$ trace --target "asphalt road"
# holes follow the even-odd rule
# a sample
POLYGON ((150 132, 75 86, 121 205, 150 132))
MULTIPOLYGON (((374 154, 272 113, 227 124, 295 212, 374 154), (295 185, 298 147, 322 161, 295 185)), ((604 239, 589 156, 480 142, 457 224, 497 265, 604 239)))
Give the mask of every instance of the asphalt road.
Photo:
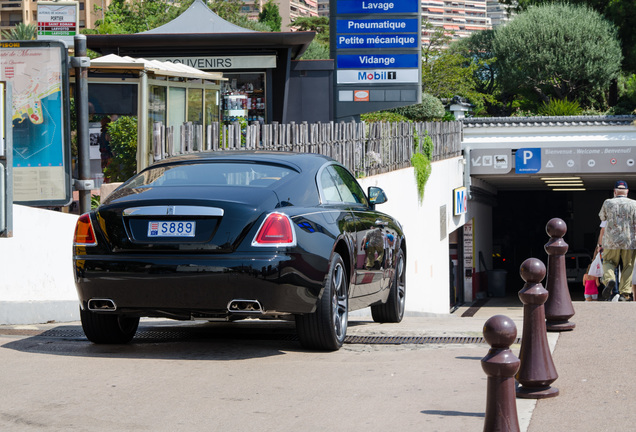
MULTIPOLYGON (((87 342, 78 323, 27 326, 0 326, 0 431, 15 431, 284 431, 474 431, 483 430, 486 395, 486 378, 480 362, 490 348, 480 338, 484 321, 496 314, 507 315, 515 321, 520 337, 523 324, 523 308, 493 301, 478 309, 462 308, 450 316, 408 317, 400 324, 375 324, 365 317, 351 317, 348 341, 340 351, 331 353, 304 351, 295 339, 291 323, 254 321, 231 325, 154 320, 144 321, 132 344, 121 346, 99 346, 87 342), (413 343, 422 336, 427 340, 413 343)), ((521 431, 632 431, 636 422, 636 410, 631 409, 636 387, 630 368, 636 349, 632 340, 636 329, 636 303, 574 302, 576 328, 569 332, 548 334, 559 378, 552 385, 560 389, 559 397, 537 401, 517 400, 521 431)), ((518 355, 519 343, 511 348, 518 355)))
MULTIPOLYGON (((488 345, 471 343, 370 344, 348 342, 340 351, 330 353, 304 351, 293 337, 293 327, 288 323, 246 322, 233 331, 220 324, 177 323, 169 321, 142 321, 141 336, 125 346, 97 346, 84 339, 79 323, 0 327, 0 364, 3 370, 0 380, 0 430, 5 431, 178 431, 182 430, 239 431, 384 431, 388 430, 419 431, 479 430, 483 428, 486 376, 481 372, 480 359, 487 353, 488 345)), ((480 336, 480 331, 465 330, 469 323, 478 330, 484 321, 451 316, 446 318, 409 318, 401 325, 377 325, 364 318, 351 318, 349 334, 375 337, 434 334, 444 338, 463 335, 480 336)))

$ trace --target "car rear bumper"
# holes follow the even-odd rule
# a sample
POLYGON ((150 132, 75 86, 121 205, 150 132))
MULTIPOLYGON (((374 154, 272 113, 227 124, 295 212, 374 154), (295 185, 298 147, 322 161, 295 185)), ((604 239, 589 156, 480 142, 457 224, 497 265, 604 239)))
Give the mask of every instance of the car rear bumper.
POLYGON ((141 316, 165 316, 174 315, 181 318, 228 315, 229 304, 234 300, 254 300, 259 303, 263 314, 298 313, 308 313, 313 312, 321 292, 327 270, 326 262, 320 269, 308 264, 302 254, 247 257, 171 256, 156 257, 122 256, 76 256, 74 260, 75 282, 81 304, 84 309, 90 299, 109 299, 115 304, 116 311, 104 309, 104 313, 114 312, 135 314, 141 316))

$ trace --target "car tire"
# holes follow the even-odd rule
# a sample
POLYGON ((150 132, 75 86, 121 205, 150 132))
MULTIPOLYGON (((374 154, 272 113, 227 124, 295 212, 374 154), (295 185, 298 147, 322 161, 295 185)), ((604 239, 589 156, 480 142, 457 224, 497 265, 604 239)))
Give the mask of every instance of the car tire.
POLYGON ((133 338, 137 330, 140 318, 114 314, 100 314, 92 312, 87 309, 80 308, 80 316, 83 330, 87 338, 92 342, 98 344, 124 344, 130 342, 133 338))
POLYGON ((295 319, 298 336, 301 344, 304 348, 331 351, 338 350, 344 342, 348 323, 348 292, 349 286, 344 262, 338 253, 334 253, 330 263, 330 268, 322 295, 318 302, 316 311, 310 314, 296 315, 295 319))
POLYGON ((403 318, 405 310, 406 276, 405 269, 406 263, 403 251, 400 249, 395 260, 396 264, 394 277, 388 298, 386 303, 378 305, 371 306, 372 317, 375 322, 384 323, 399 323, 403 318))

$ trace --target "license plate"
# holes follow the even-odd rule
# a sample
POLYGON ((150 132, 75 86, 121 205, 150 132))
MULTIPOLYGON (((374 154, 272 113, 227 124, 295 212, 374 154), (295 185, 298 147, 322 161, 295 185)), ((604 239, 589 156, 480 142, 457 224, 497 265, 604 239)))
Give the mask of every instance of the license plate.
POLYGON ((150 221, 148 224, 148 237, 194 237, 195 235, 196 221, 150 221))

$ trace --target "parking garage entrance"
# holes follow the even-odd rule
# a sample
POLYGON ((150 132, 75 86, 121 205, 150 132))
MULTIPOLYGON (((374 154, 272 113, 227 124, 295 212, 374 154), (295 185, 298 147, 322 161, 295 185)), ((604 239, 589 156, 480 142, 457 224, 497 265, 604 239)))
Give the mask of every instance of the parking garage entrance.
POLYGON ((572 299, 583 299, 582 281, 575 275, 593 254, 600 230, 598 214, 604 200, 612 197, 615 181, 620 179, 629 182, 634 190, 629 196, 636 199, 636 135, 635 116, 619 116, 589 117, 478 119, 467 119, 463 122, 464 130, 463 148, 467 162, 467 176, 470 180, 472 208, 490 207, 491 217, 484 217, 485 212, 475 216, 475 233, 492 231, 488 239, 479 241, 475 246, 475 254, 482 253, 489 269, 501 269, 507 272, 505 295, 516 295, 524 283, 519 274, 520 265, 527 258, 538 258, 547 264, 547 255, 543 246, 550 240, 545 230, 548 220, 559 217, 568 225, 564 239, 569 246, 566 262, 571 270, 569 283, 572 299))

